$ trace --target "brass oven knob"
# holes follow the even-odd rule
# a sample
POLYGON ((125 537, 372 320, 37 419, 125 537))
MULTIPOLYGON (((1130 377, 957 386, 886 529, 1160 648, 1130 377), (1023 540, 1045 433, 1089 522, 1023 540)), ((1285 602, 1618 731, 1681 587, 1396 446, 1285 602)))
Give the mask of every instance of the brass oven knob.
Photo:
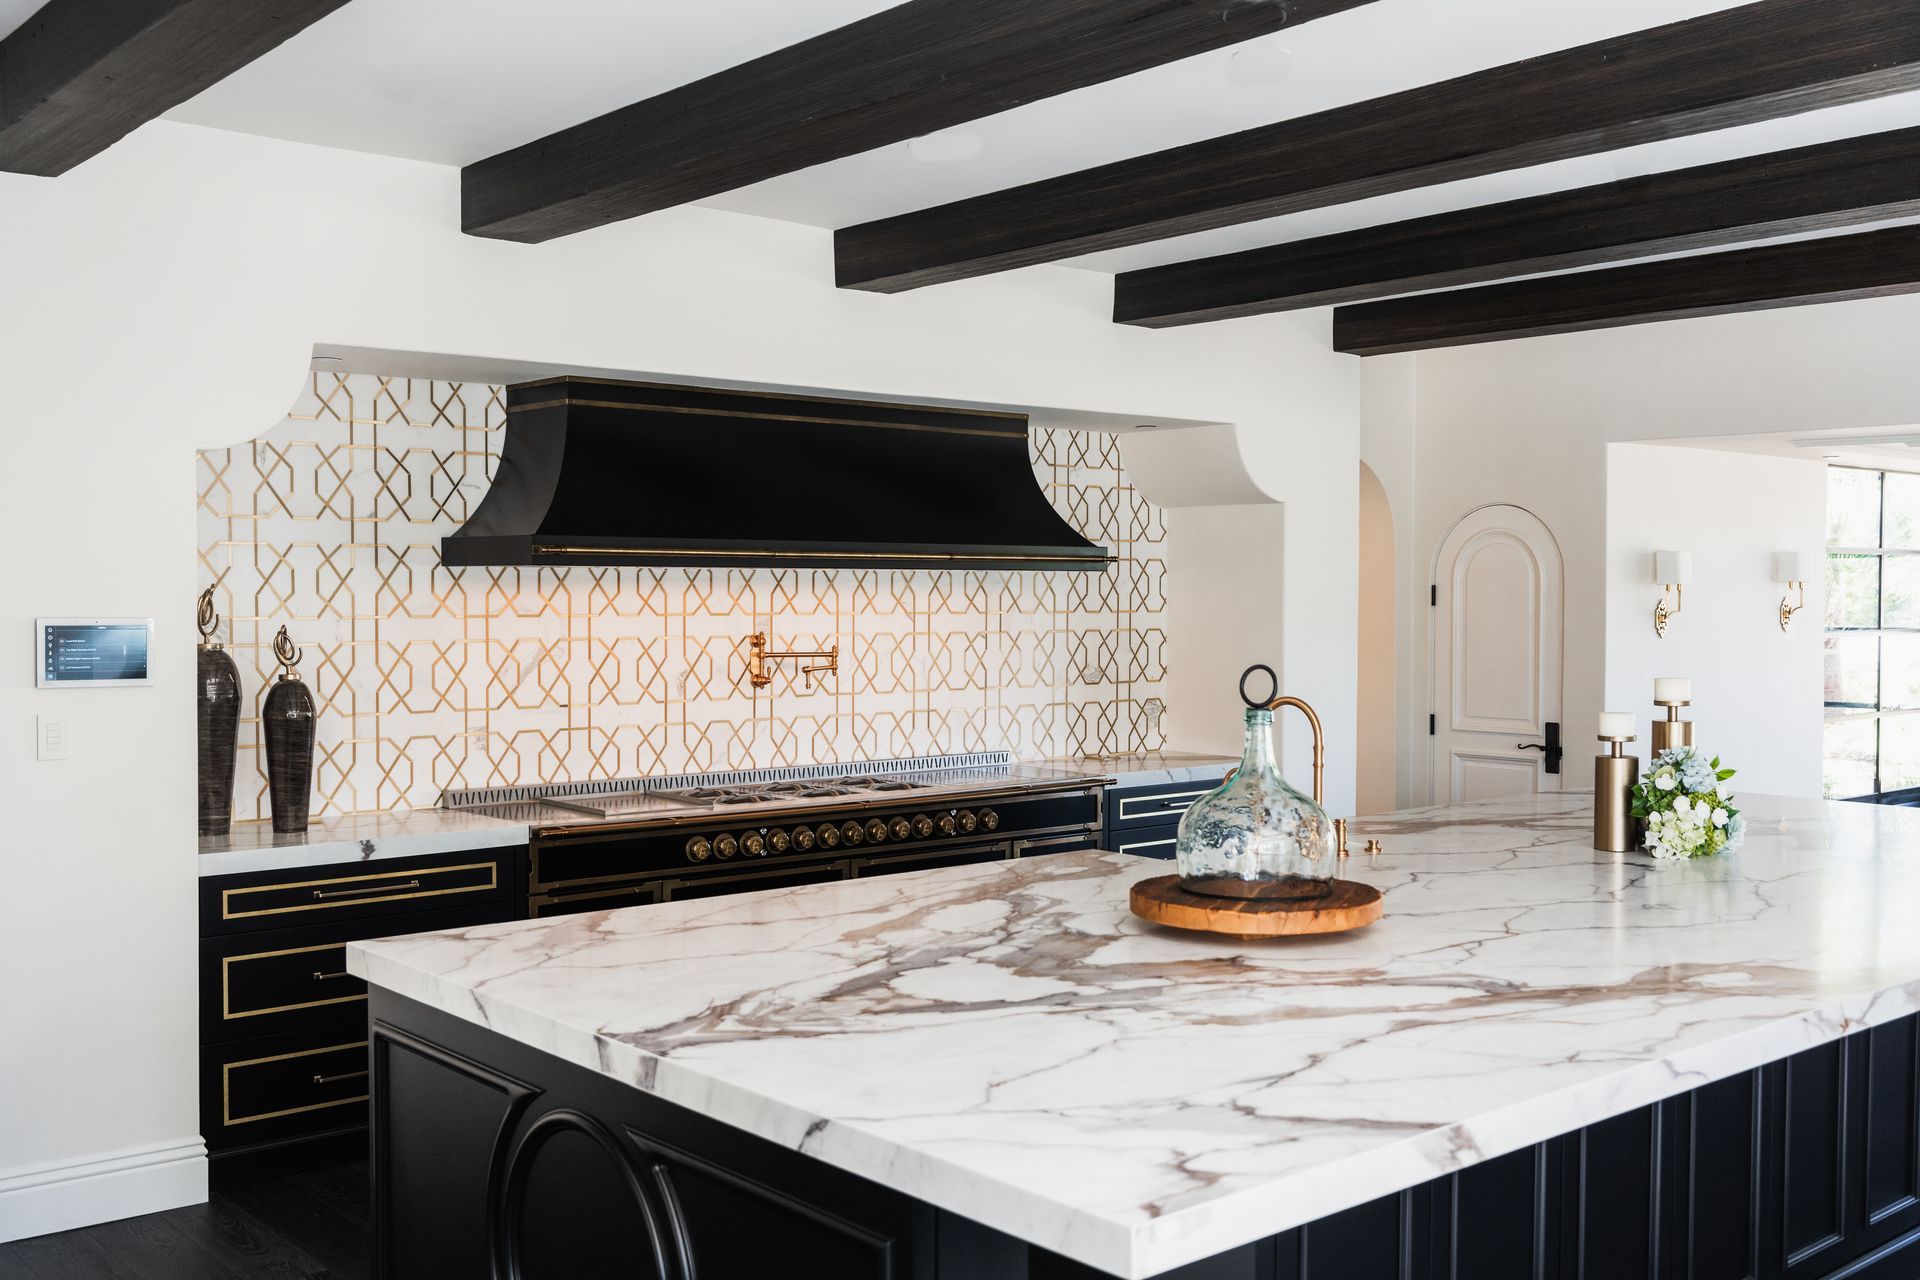
POLYGON ((896 840, 903 840, 909 838, 912 833, 912 826, 904 816, 893 818, 888 825, 889 834, 896 840))
POLYGON ((738 842, 732 834, 722 834, 714 838, 713 844, 715 852, 719 858, 724 859, 732 858, 738 850, 738 842))
POLYGON ((841 829, 841 836, 849 846, 856 846, 864 842, 865 832, 860 823, 856 821, 847 821, 841 829))
POLYGON ((961 811, 958 816, 958 824, 962 833, 971 834, 976 828, 978 821, 973 813, 966 811, 961 811))
POLYGON ((812 849, 817 841, 814 831, 807 827, 797 827, 792 834, 793 845, 796 849, 803 852, 812 849))
POLYGON ((999 824, 999 817, 996 812, 990 809, 984 809, 979 812, 978 819, 981 827, 988 832, 996 830, 999 824))
POLYGON ((934 824, 931 818, 924 814, 915 816, 912 820, 912 831, 915 836, 923 839, 929 837, 934 829, 934 824))
POLYGON ((940 834, 950 836, 957 831, 956 820, 952 814, 943 814, 937 820, 940 834))
POLYGON ((841 832, 831 824, 822 824, 818 831, 818 836, 821 847, 828 849, 836 848, 841 843, 841 832))
POLYGON ((777 854, 786 852, 790 846, 790 837, 785 830, 775 829, 769 833, 767 838, 772 851, 777 854))
POLYGON ((756 832, 746 834, 742 840, 742 849, 747 855, 757 857, 764 856, 766 851, 766 841, 762 835, 756 832))
POLYGON ((689 861, 696 862, 705 861, 712 853, 711 843, 704 837, 696 837, 688 841, 686 847, 686 856, 689 861))

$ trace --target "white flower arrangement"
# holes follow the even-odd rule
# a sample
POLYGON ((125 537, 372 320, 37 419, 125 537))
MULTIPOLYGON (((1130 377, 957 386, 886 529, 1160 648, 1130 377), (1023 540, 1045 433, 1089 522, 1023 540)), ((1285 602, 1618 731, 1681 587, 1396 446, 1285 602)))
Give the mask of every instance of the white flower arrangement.
POLYGON ((1664 750, 1657 755, 1647 776, 1634 787, 1632 814, 1646 822, 1645 848, 1658 860, 1680 860, 1738 850, 1744 841, 1746 820, 1732 803, 1733 793, 1729 784, 1736 771, 1722 768, 1720 759, 1703 760, 1692 746, 1664 750))

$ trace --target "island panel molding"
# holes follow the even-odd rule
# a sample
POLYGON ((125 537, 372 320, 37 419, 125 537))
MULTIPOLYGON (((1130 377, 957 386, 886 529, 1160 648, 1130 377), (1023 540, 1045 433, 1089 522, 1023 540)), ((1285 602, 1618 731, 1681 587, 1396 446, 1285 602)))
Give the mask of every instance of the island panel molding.
POLYGON ((1163 327, 1368 300, 1801 233, 1841 229, 1920 214, 1920 129, 1905 129, 1434 215, 1376 227, 1117 274, 1113 318, 1118 322, 1163 327))
POLYGON ((773 177, 930 133, 1008 109, 1360 7, 1374 0, 1288 0, 1287 4, 1218 0, 951 0, 912 1, 468 165, 462 171, 462 227, 470 234, 534 243, 730 191, 773 177))
POLYGON ((1338 351, 1364 357, 1673 320, 1899 295, 1920 292, 1920 226, 1899 226, 1881 230, 1505 283, 1335 308, 1332 345, 1338 351))
POLYGON ((506 416, 499 386, 315 373, 289 416, 251 443, 198 455, 199 577, 228 621, 243 688, 234 818, 243 825, 268 816, 258 701, 274 677, 270 640, 281 624, 305 651, 302 673, 316 700, 315 818, 431 807, 449 789, 1008 750, 1026 758, 1159 750, 1166 743, 1166 517, 1127 480, 1113 435, 1034 427, 1030 453, 1044 493, 1070 524, 1120 557, 1100 573, 445 567, 439 541, 464 523, 494 475, 506 416), (780 650, 840 648, 840 671, 807 687, 795 675, 756 692, 748 682, 749 636, 760 631, 780 650))
POLYGON ((0 171, 56 177, 236 71, 342 5, 347 0, 278 0, 270 5, 251 0, 151 0, 145 3, 102 3, 98 0, 49 0, 0 43, 0 171))
POLYGON ((1908 91, 1920 86, 1920 0, 1762 0, 1756 3, 1559 52, 1383 97, 839 230, 835 239, 837 281, 843 288, 895 292, 1442 183, 1908 91))
MULTIPOLYGON (((1361 835, 1383 839, 1388 852, 1348 871, 1386 893, 1385 917, 1369 929, 1298 943, 1239 943, 1151 928, 1127 912, 1128 889, 1165 864, 1113 854, 1074 854, 706 901, 351 944, 349 969, 382 990, 1115 1276, 1156 1275, 1460 1172, 1452 1192, 1520 1215, 1555 1167, 1537 1144, 1691 1094, 1659 1139, 1708 1149, 1688 1210, 1715 1229, 1693 1242, 1713 1251, 1759 1231, 1763 1169, 1821 1160, 1819 1107, 1797 1105, 1790 1156, 1742 1155, 1731 1141, 1786 1105, 1751 1073, 1920 1013, 1920 942, 1904 905, 1920 893, 1920 815, 1879 806, 1748 796, 1749 838, 1741 854, 1665 866, 1590 849, 1590 798, 1552 793, 1371 818, 1361 835)), ((1915 1170, 1898 1145, 1883 1148, 1868 1182, 1877 1209, 1898 1204, 1915 1170)), ((1836 1050, 1794 1072, 1804 1099, 1834 1099, 1820 1072, 1858 1082, 1836 1050)), ((1803 1213, 1784 1236, 1798 1252, 1824 1237, 1803 1213)), ((1881 1072, 1911 1064, 1914 1042, 1893 1037, 1881 1072)), ((1913 1134, 1915 1086, 1906 1083, 1905 1130, 1913 1134)), ((1847 1239, 1872 1237, 1848 1209, 1847 1239)), ((1541 1216, 1561 1202, 1549 1176, 1541 1216)))

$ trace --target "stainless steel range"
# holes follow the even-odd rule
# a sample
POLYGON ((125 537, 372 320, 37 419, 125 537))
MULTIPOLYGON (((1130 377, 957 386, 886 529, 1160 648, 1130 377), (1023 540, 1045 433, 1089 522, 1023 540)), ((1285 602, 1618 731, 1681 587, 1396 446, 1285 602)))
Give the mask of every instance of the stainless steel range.
POLYGON ((867 763, 843 772, 815 768, 451 794, 444 803, 530 822, 529 914, 544 916, 1086 849, 1098 846, 1104 778, 1070 770, 1016 764, 999 754, 867 763))

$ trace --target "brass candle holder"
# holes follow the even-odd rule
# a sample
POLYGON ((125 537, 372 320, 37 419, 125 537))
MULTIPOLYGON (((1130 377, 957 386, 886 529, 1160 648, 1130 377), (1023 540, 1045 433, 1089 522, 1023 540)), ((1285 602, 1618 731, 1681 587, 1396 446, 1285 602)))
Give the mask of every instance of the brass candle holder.
POLYGON ((1609 744, 1609 753, 1595 757, 1594 781, 1594 848, 1599 851, 1629 852, 1638 846, 1638 821, 1631 815, 1632 792, 1638 781, 1639 763, 1637 757, 1626 754, 1625 745, 1636 740, 1634 735, 1615 737, 1602 735, 1599 740, 1609 744))
POLYGON ((1655 699, 1655 705, 1666 708, 1667 714, 1665 720, 1656 720, 1652 723, 1651 742, 1655 754, 1674 748, 1692 746, 1694 742, 1694 722, 1680 719, 1681 709, 1691 705, 1689 700, 1666 701, 1655 699))

